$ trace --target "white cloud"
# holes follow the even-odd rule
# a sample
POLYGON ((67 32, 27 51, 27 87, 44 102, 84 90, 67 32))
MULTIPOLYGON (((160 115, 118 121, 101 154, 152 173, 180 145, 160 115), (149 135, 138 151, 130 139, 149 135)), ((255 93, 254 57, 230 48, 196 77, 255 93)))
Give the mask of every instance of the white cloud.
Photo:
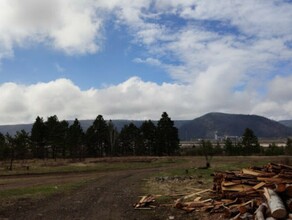
MULTIPOLYGON (((211 0, 200 1, 196 0, 179 1, 173 0, 136 0, 131 2, 124 0, 110 0, 106 1, 96 0, 57 0, 49 1, 27 0, 2 0, 0 4, 0 60, 13 55, 14 48, 18 46, 28 46, 33 43, 42 43, 70 55, 100 52, 106 31, 106 20, 113 19, 116 26, 124 28, 133 36, 133 43, 144 49, 143 53, 137 55, 133 62, 155 66, 162 68, 171 75, 173 82, 160 85, 152 82, 145 82, 138 78, 134 77, 122 83, 101 89, 81 90, 69 80, 62 79, 47 83, 41 83, 29 86, 23 86, 11 83, 1 85, 0 99, 4 105, 0 107, 2 113, 0 117, 3 122, 15 121, 14 116, 4 113, 8 110, 19 112, 23 121, 39 115, 57 114, 62 118, 71 118, 77 116, 81 118, 93 118, 99 113, 111 118, 157 118, 162 111, 167 111, 176 118, 191 118, 210 111, 221 111, 262 114, 272 117, 292 118, 291 87, 280 85, 292 81, 290 77, 279 76, 274 79, 273 75, 279 74, 281 62, 291 63, 292 55, 291 43, 292 39, 292 4, 282 0, 219 0, 215 3, 211 0)), ((62 70, 62 67, 56 65, 57 69, 62 70)))
MULTIPOLYGON (((286 119, 292 117, 292 103, 289 97, 292 91, 292 77, 276 77, 270 85, 267 98, 259 103, 257 94, 247 91, 237 91, 231 94, 227 89, 223 89, 220 86, 216 89, 210 87, 216 82, 220 82, 224 84, 225 79, 212 79, 207 76, 201 75, 206 78, 189 85, 173 83, 167 83, 159 84, 152 82, 146 82, 137 77, 133 77, 124 82, 101 89, 96 89, 82 90, 70 80, 66 79, 60 79, 46 83, 40 83, 29 85, 22 85, 14 83, 5 83, 0 85, 0 120, 1 124, 26 123, 33 122, 37 115, 45 118, 55 114, 61 119, 92 119, 101 114, 107 119, 158 119, 163 111, 167 111, 170 116, 174 119, 191 119, 212 111, 253 114, 261 114, 274 119, 286 119), (276 115, 281 115, 281 117, 273 117, 276 115), (201 86, 199 82, 205 82, 201 86), (284 81, 287 86, 283 87, 284 81)), ((212 70, 206 74, 211 74, 212 70)))
POLYGON ((90 1, 66 0, 56 0, 48 1, 28 0, 24 1, 18 0, 3 0, 0 4, 1 11, 0 16, 0 30, 1 34, 0 39, 0 58, 11 54, 13 48, 17 46, 27 46, 31 43, 42 43, 50 45, 56 49, 63 51, 68 54, 73 54, 94 53, 100 50, 102 37, 101 33, 102 25, 102 18, 99 18, 95 8, 90 1))
POLYGON ((268 84, 267 88, 266 95, 258 104, 254 106, 252 112, 259 114, 265 115, 272 118, 277 119, 288 119, 292 118, 292 102, 291 98, 292 90, 292 77, 291 75, 289 76, 277 76, 272 79, 268 84))
POLYGON ((161 64, 161 62, 157 59, 149 57, 145 59, 137 58, 133 59, 134 62, 139 63, 144 63, 155 66, 160 66, 161 64))
POLYGON ((246 106, 242 98, 236 99, 243 95, 227 97, 218 96, 218 100, 215 102, 210 98, 210 94, 204 94, 204 91, 197 90, 192 84, 187 86, 178 84, 164 83, 160 85, 152 82, 145 82, 137 77, 133 77, 128 80, 120 84, 101 89, 91 89, 83 91, 71 81, 67 79, 60 79, 46 83, 39 83, 31 85, 21 85, 13 83, 5 83, 0 86, 0 101, 2 104, 0 108, 0 120, 1 124, 12 123, 22 123, 33 122, 36 116, 41 116, 45 118, 55 114, 61 119, 73 119, 76 117, 80 119, 90 119, 95 118, 98 114, 102 114, 106 119, 158 119, 163 111, 167 111, 173 118, 180 119, 189 119, 204 113, 209 109, 218 108, 222 110, 234 107, 239 109, 238 105, 246 106), (222 102, 222 99, 230 99, 222 102))
POLYGON ((268 86, 269 90, 268 93, 268 97, 272 99, 273 100, 278 100, 279 103, 286 103, 290 101, 291 101, 292 87, 292 77, 291 75, 289 76, 277 76, 270 82, 268 86))

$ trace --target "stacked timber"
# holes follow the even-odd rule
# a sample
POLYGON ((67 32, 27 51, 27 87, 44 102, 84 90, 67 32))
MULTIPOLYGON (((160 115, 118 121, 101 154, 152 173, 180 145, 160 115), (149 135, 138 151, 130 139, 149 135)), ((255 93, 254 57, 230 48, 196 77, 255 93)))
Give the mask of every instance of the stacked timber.
POLYGON ((237 199, 241 203, 232 207, 233 208, 226 207, 225 213, 234 219, 247 219, 242 217, 247 213, 252 214, 254 219, 262 220, 270 218, 271 219, 285 219, 289 218, 289 213, 292 212, 292 167, 281 164, 270 163, 262 167, 257 167, 245 168, 240 171, 228 172, 219 172, 214 174, 214 180, 213 189, 216 194, 218 199, 237 199))
POLYGON ((292 218, 292 205, 292 167, 281 164, 270 163, 262 167, 255 167, 245 168, 240 171, 216 172, 213 179, 213 192, 208 199, 201 200, 199 196, 190 202, 185 199, 190 197, 188 195, 181 198, 176 201, 174 207, 189 211, 207 211, 211 213, 224 213, 224 218, 237 220, 242 219, 256 219, 260 220, 271 219, 288 219, 292 218))
MULTIPOLYGON (((245 168, 239 171, 215 172, 213 180, 213 189, 208 189, 182 196, 176 200, 173 206, 176 208, 189 212, 198 211, 205 211, 211 213, 223 213, 224 218, 234 220, 248 219, 263 220, 286 219, 292 219, 292 166, 289 166, 281 164, 270 163, 262 167, 255 167, 245 168)), ((156 196, 148 195, 141 198, 138 203, 134 204, 135 209, 150 209, 158 206, 154 203, 156 196)))

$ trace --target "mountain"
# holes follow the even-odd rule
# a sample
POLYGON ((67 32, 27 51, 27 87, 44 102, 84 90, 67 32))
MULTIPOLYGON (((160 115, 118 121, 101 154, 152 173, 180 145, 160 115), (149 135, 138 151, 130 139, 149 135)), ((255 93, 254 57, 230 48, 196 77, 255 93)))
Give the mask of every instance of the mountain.
MULTIPOLYGON (((0 133, 4 134, 8 133, 11 135, 15 135, 17 131, 24 130, 29 133, 31 132, 32 124, 19 124, 15 125, 0 125, 0 133)), ((126 125, 130 123, 134 123, 137 127, 140 127, 144 121, 142 120, 112 120, 113 125, 114 124, 118 131, 119 131, 126 125)), ((92 125, 94 120, 79 120, 80 124, 84 131, 85 131, 92 125)), ((175 119, 174 124, 178 129, 187 122, 190 120, 176 120, 175 119)), ((68 120, 69 125, 73 124, 74 121, 72 120, 68 120)), ((153 121, 154 124, 157 124, 158 121, 153 121)))
MULTIPOLYGON (((18 124, 16 125, 0 125, 0 133, 4 134, 8 133, 11 135, 15 135, 17 131, 24 130, 30 133, 33 124, 18 124)), ((121 120, 112 120, 112 121, 118 130, 121 130, 123 126, 132 122, 137 126, 139 126, 141 125, 143 121, 139 121, 121 120)), ((94 120, 79 120, 80 124, 84 131, 85 131, 92 125, 94 120)), ((69 125, 73 124, 74 121, 72 120, 68 120, 69 125)))
POLYGON ((292 129, 292 120, 282 120, 278 122, 288 127, 291 127, 292 129))
POLYGON ((181 126, 179 130, 179 135, 181 140, 188 140, 202 138, 215 138, 215 133, 219 136, 242 136, 245 128, 249 128, 253 130, 256 136, 263 138, 285 138, 288 136, 292 135, 292 128, 289 128, 280 123, 266 118, 261 116, 253 115, 232 114, 218 113, 209 113, 200 117, 190 121, 181 126))
POLYGON ((18 124, 16 125, 0 125, 0 133, 4 134, 9 133, 11 135, 15 135, 17 131, 25 130, 26 132, 30 132, 32 127, 32 124, 18 124))
MULTIPOLYGON (((179 136, 181 140, 189 140, 203 138, 214 138, 216 132, 218 136, 242 136, 245 128, 249 128, 253 130, 256 136, 263 138, 285 138, 288 136, 292 136, 292 129, 280 123, 261 116, 253 115, 232 114, 218 113, 209 113, 198 118, 191 120, 174 120, 174 125, 178 128, 179 132, 179 136)), ((14 135, 18 131, 23 129, 27 132, 31 132, 32 124, 20 124, 18 125, 0 125, 0 132, 3 134, 9 133, 10 135, 14 135)), ((139 128, 143 122, 142 120, 112 120, 112 122, 116 127, 120 131, 125 124, 133 123, 139 128)), ((80 120, 80 123, 84 131, 86 131, 88 127, 92 125, 93 120, 80 120)), ((73 124, 73 120, 68 120, 69 124, 73 124)), ((158 121, 152 121, 156 124, 158 121)))

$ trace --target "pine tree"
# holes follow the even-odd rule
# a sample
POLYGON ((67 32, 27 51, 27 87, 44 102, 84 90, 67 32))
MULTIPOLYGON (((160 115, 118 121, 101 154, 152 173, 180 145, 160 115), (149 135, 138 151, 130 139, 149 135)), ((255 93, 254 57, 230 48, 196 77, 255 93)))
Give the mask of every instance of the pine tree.
POLYGON ((287 138, 287 140, 285 150, 285 154, 288 155, 292 155, 292 139, 291 138, 287 138))
POLYGON ((67 142, 68 140, 69 153, 71 158, 78 158, 81 160, 84 155, 83 143, 84 141, 84 133, 79 121, 77 120, 79 119, 75 119, 73 123, 68 129, 68 137, 67 142))
POLYGON ((44 123, 43 118, 41 118, 38 116, 35 121, 32 127, 31 132, 31 137, 33 152, 33 156, 37 158, 41 158, 41 159, 45 158, 45 148, 46 142, 45 144, 46 127, 44 123))
POLYGON ((154 155, 155 151, 154 153, 156 142, 156 127, 154 123, 150 120, 146 121, 144 121, 140 128, 142 143, 143 147, 142 147, 144 156, 145 155, 154 155))
POLYGON ((242 143, 241 141, 243 152, 246 155, 250 155, 256 153, 260 153, 260 147, 257 136, 254 133, 252 129, 246 128, 243 134, 242 139, 242 143))
POLYGON ((156 140, 157 145, 156 146, 156 154, 160 156, 163 155, 173 155, 177 153, 179 149, 179 145, 178 130, 175 126, 174 128, 174 123, 165 111, 163 113, 160 120, 158 121, 157 126, 157 133, 156 140))
POLYGON ((137 155, 138 153, 139 146, 141 146, 141 141, 139 128, 138 128, 132 123, 129 124, 124 126, 121 131, 119 137, 119 152, 123 155, 137 155))
POLYGON ((107 154, 109 150, 108 128, 106 121, 104 120, 102 115, 98 115, 97 117, 91 126, 87 129, 86 136, 87 143, 88 149, 90 156, 103 156, 107 154))

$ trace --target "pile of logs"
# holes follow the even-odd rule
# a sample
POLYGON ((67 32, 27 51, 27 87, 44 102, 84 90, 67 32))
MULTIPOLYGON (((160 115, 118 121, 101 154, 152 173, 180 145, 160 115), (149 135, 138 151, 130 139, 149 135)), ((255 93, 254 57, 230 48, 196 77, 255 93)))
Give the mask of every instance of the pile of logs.
POLYGON ((133 205, 135 209, 149 209, 154 208, 157 206, 153 205, 155 201, 155 196, 151 195, 146 195, 148 196, 142 196, 142 197, 139 201, 139 202, 133 205))
POLYGON ((174 207, 188 211, 192 211, 196 210, 201 211, 207 211, 211 213, 224 213, 224 218, 237 220, 242 219, 256 219, 260 220, 271 219, 292 219, 292 206, 292 167, 287 165, 270 163, 262 167, 253 167, 239 171, 225 172, 218 172, 214 174, 213 182, 213 192, 208 199, 201 200, 201 197, 197 197, 191 201, 187 201, 185 200, 191 196, 185 196, 177 200, 174 207))

